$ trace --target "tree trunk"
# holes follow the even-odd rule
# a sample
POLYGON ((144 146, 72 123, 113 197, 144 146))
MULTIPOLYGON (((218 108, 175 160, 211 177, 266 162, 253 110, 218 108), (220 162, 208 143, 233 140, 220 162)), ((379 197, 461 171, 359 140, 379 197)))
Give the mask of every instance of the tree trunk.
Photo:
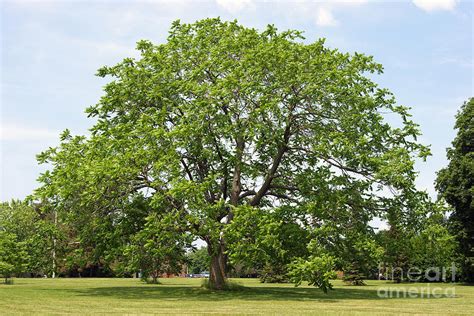
POLYGON ((152 274, 152 284, 157 284, 158 282, 158 273, 157 271, 153 271, 152 274))
POLYGON ((214 245, 208 242, 208 252, 211 258, 210 268, 209 285, 209 289, 219 290, 223 290, 225 287, 226 279, 226 275, 227 257, 224 252, 224 245, 220 242, 214 245))
MULTIPOLYGON (((52 278, 55 278, 56 276, 56 238, 54 235, 53 240, 52 259, 52 278)), ((57 216, 57 210, 55 210, 54 213, 54 220, 55 228, 57 228, 58 221, 57 216)))

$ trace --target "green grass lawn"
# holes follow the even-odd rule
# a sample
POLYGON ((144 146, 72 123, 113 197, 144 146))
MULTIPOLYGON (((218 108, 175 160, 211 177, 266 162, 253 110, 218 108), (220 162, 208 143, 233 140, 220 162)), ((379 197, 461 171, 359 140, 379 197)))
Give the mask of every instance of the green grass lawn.
MULTIPOLYGON (((335 281, 335 290, 326 294, 315 288, 304 286, 296 288, 290 284, 262 284, 253 279, 233 279, 234 282, 242 284, 243 288, 234 291, 220 292, 210 291, 200 287, 201 280, 177 278, 161 280, 162 284, 156 285, 145 284, 136 279, 83 279, 15 279, 13 285, 0 284, 0 315, 22 314, 29 315, 90 314, 94 313, 107 314, 224 314, 288 314, 295 315, 310 314, 325 315, 368 314, 385 315, 400 314, 419 315, 426 314, 449 315, 472 315, 474 311, 474 286, 454 285, 456 297, 428 298, 379 298, 377 289, 389 287, 418 290, 429 285, 421 283, 396 285, 382 281, 369 281, 367 286, 358 287, 345 285, 339 281, 335 281)), ((451 288, 453 284, 429 284, 432 291, 434 287, 451 288)))

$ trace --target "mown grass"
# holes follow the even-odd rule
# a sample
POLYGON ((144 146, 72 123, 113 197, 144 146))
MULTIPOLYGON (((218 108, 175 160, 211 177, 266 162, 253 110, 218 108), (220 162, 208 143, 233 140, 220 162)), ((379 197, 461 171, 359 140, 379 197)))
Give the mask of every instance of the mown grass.
POLYGON ((0 284, 0 315, 50 315, 73 314, 81 315, 90 314, 176 314, 180 315, 199 314, 242 314, 253 315, 257 314, 298 315, 312 314, 323 315, 392 315, 396 314, 417 315, 472 315, 474 308, 474 287, 457 284, 394 284, 383 281, 369 281, 367 286, 358 287, 345 285, 339 281, 335 281, 335 289, 328 294, 312 287, 304 286, 296 288, 290 284, 262 284, 254 279, 234 279, 233 282, 243 285, 232 291, 220 292, 207 290, 201 287, 201 280, 177 278, 160 280, 161 284, 155 285, 145 284, 136 279, 16 279, 13 285, 0 284), (456 297, 428 298, 379 298, 377 289, 389 287, 401 290, 417 290, 428 287, 432 290, 436 287, 447 289, 454 286, 456 297))

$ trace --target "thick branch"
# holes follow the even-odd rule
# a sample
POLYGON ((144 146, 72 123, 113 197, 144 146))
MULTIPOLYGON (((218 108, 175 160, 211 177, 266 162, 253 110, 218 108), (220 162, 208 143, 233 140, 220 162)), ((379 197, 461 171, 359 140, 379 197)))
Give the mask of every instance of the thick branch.
POLYGON ((239 196, 239 200, 243 199, 244 198, 249 196, 253 196, 256 195, 256 191, 252 190, 248 190, 250 191, 246 191, 239 196))
POLYGON ((188 176, 190 181, 194 181, 192 174, 188 166, 183 158, 182 157, 181 162, 188 176))
MULTIPOLYGON (((294 198, 286 194, 269 191, 268 191, 263 195, 266 196, 272 196, 277 197, 283 199, 289 200, 294 202, 298 202, 297 199, 294 198)), ((249 190, 251 191, 247 191, 240 195, 239 198, 240 199, 250 196, 254 196, 258 193, 253 190, 249 190)))
POLYGON ((238 136, 236 143, 236 159, 233 176, 230 200, 230 204, 236 206, 238 203, 241 190, 241 170, 242 158, 245 144, 244 140, 242 136, 238 136))
POLYGON ((284 134, 283 141, 280 145, 278 149, 277 153, 273 160, 272 165, 269 170, 261 187, 256 194, 249 203, 251 206, 255 206, 259 204, 261 200, 265 195, 270 188, 272 180, 274 179, 277 170, 280 165, 283 158, 284 154, 288 149, 287 145, 290 137, 291 121, 289 121, 285 129, 284 134))

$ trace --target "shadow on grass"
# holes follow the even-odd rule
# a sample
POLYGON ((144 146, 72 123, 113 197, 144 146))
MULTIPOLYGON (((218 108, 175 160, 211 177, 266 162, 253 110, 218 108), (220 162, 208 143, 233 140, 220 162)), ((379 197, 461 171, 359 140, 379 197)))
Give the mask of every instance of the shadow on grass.
POLYGON ((319 289, 313 288, 269 287, 243 287, 237 290, 229 291, 212 291, 197 287, 191 287, 159 285, 155 287, 140 286, 130 287, 106 287, 96 288, 67 290, 81 296, 98 296, 122 299, 168 299, 175 300, 179 299, 189 301, 189 300, 208 301, 237 300, 262 301, 304 301, 311 300, 318 301, 335 302, 347 299, 366 300, 382 299, 377 296, 377 291, 368 289, 364 290, 356 288, 338 288, 326 294, 319 289))
POLYGON ((457 284, 457 285, 469 287, 474 287, 474 283, 461 283, 457 284))

